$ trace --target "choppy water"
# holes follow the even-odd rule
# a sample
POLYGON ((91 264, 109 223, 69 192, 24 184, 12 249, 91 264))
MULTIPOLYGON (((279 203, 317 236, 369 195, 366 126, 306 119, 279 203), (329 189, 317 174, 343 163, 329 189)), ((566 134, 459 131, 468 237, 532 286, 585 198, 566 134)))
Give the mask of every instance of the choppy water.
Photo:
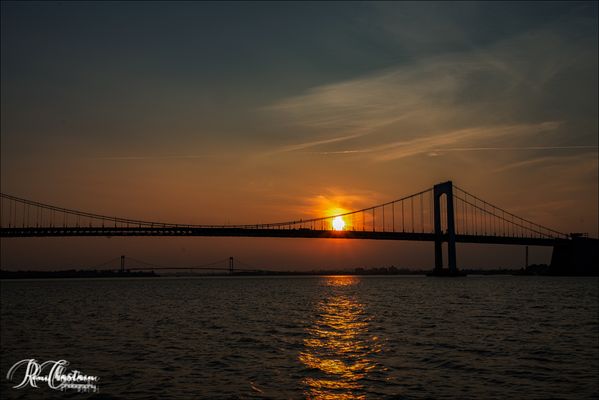
POLYGON ((395 277, 175 278, 1 281, 1 385, 3 398, 82 398, 95 396, 53 391, 46 386, 13 390, 5 374, 19 359, 34 358, 40 361, 65 359, 84 374, 100 376, 99 395, 105 398, 140 399, 150 398, 215 399, 246 398, 301 399, 456 398, 599 398, 598 278, 505 277, 455 278, 395 277))

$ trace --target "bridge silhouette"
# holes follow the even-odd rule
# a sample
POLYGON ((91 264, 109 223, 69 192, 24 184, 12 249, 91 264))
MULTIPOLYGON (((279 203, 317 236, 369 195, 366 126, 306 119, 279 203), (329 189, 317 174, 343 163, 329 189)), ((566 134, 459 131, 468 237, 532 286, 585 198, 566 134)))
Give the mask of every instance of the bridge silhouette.
POLYGON ((206 263, 199 265, 179 266, 165 265, 161 265, 129 257, 127 259, 129 263, 125 266, 125 261, 126 257, 123 255, 119 257, 111 259, 93 267, 92 269, 97 269, 101 267, 110 270, 115 270, 121 273, 133 271, 163 270, 178 271, 197 271, 226 272, 232 275, 236 273, 262 273, 266 272, 275 273, 279 273, 282 271, 267 270, 255 267, 239 260, 235 260, 232 256, 227 258, 206 263), (116 269, 116 263, 120 261, 120 265, 116 269))
POLYGON ((535 223, 485 201, 448 181, 419 192, 388 202, 340 214, 309 219, 300 219, 264 224, 220 225, 202 225, 167 223, 108 216, 63 208, 1 193, 0 237, 11 238, 21 237, 118 236, 197 236, 252 237, 318 238, 429 241, 435 243, 435 274, 457 275, 456 243, 474 243, 549 246, 553 247, 552 265, 565 269, 567 263, 589 263, 589 257, 596 261, 596 240, 565 233, 535 223), (447 243, 447 269, 443 262, 443 244, 447 243))

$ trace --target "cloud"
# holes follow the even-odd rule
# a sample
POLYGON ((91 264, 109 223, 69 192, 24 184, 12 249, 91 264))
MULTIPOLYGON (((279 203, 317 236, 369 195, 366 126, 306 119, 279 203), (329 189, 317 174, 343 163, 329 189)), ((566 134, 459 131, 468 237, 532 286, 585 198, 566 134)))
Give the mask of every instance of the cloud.
POLYGON ((546 122, 537 124, 525 124, 502 126, 488 126, 465 129, 435 135, 428 137, 418 138, 406 141, 400 141, 379 146, 371 149, 375 154, 375 160, 385 161, 398 159, 431 152, 436 153, 443 151, 444 146, 456 145, 462 143, 474 143, 500 139, 505 140, 510 138, 536 134, 556 129, 559 124, 554 122, 546 122))
MULTIPOLYGON (((562 172, 566 169, 572 170, 572 174, 574 174, 583 170, 588 171, 590 166, 592 171, 592 166, 597 164, 597 155, 593 153, 587 153, 579 155, 542 156, 530 159, 521 160, 501 165, 491 171, 495 173, 501 173, 516 169, 526 169, 530 170, 536 168, 542 168, 550 166, 556 168, 562 168, 562 172)), ((572 181, 571 176, 567 181, 572 181)))
POLYGON ((451 148, 437 149, 436 152, 449 151, 497 151, 526 150, 572 150, 593 149, 597 150, 597 146, 591 146, 581 145, 579 146, 532 146, 510 147, 473 147, 451 148))
POLYGON ((500 138, 519 137, 541 133, 557 129, 559 124, 555 122, 545 122, 537 124, 526 124, 503 126, 492 126, 464 129, 426 137, 419 137, 406 140, 387 143, 372 147, 359 149, 316 152, 318 154, 344 154, 373 153, 373 158, 382 161, 398 159, 426 153, 430 156, 437 156, 444 152, 467 151, 498 150, 515 150, 564 149, 583 149, 594 148, 594 146, 539 146, 517 147, 442 147, 446 146, 500 138))
POLYGON ((304 133, 305 141, 277 147, 275 151, 293 152, 314 149, 309 152, 325 155, 339 154, 381 161, 388 161, 422 154, 450 152, 545 150, 567 151, 592 147, 596 141, 596 122, 581 119, 576 107, 572 107, 572 96, 576 94, 576 102, 597 102, 592 91, 579 89, 589 87, 579 73, 597 64, 596 53, 579 43, 571 43, 552 32, 540 30, 523 34, 497 43, 487 48, 440 55, 402 64, 345 81, 315 87, 301 94, 284 99, 268 107, 267 111, 284 117, 304 133), (576 131, 567 131, 574 124, 578 124, 576 131))

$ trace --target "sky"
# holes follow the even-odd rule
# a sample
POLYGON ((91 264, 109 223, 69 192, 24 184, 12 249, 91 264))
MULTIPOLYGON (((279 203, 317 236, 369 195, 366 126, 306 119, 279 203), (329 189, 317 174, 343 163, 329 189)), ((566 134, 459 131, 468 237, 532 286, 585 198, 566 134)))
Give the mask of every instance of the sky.
MULTIPOLYGON (((332 208, 352 210, 399 198, 448 180, 496 205, 558 231, 598 233, 598 11, 596 2, 279 2, 1 2, 1 192, 68 208, 137 219, 199 224, 260 223, 321 216, 332 208)), ((398 266, 425 268, 433 267, 433 243, 290 239, 216 238, 40 238, 2 240, 0 260, 3 268, 48 268, 90 266, 123 254, 159 264, 195 265, 232 256, 253 266, 305 269, 398 266)), ((458 245, 458 264, 463 267, 521 267, 524 252, 521 246, 458 245)), ((532 248, 530 262, 550 262, 551 249, 532 248)))

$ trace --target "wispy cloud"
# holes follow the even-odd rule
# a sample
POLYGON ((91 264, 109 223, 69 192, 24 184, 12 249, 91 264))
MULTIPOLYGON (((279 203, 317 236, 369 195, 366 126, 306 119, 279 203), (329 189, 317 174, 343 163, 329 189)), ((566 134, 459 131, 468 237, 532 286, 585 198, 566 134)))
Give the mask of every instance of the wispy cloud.
POLYGON ((597 164, 597 155, 588 152, 586 155, 572 155, 566 156, 562 155, 558 156, 543 156, 530 159, 521 160, 501 165, 491 171, 495 173, 501 173, 516 169, 527 169, 529 170, 537 167, 550 166, 554 167, 562 165, 567 165, 570 170, 574 166, 583 166, 581 169, 588 171, 589 167, 597 164))
POLYGON ((583 145, 559 146, 558 136, 565 135, 570 116, 549 111, 556 108, 555 102, 560 98, 548 99, 544 89, 549 85, 556 85, 555 78, 579 63, 587 65, 589 54, 549 32, 540 31, 505 40, 489 48, 438 56, 411 63, 400 65, 342 82, 315 87, 302 94, 284 99, 268 107, 267 111, 281 115, 304 132, 309 139, 301 142, 277 147, 273 152, 292 152, 297 151, 325 155, 363 156, 375 161, 388 161, 423 154, 437 155, 443 152, 452 152, 546 150, 567 151, 593 148, 593 126, 568 134, 583 145), (535 57, 521 57, 530 53, 535 57))
POLYGON ((599 150, 597 146, 583 145, 578 146, 531 146, 509 147, 468 147, 448 148, 436 149, 433 151, 439 152, 462 151, 500 151, 523 150, 571 150, 592 149, 599 150))
POLYGON ((421 154, 437 155, 442 152, 497 150, 569 149, 593 148, 593 146, 537 146, 507 147, 442 147, 464 143, 470 143, 478 141, 505 139, 511 136, 521 138, 526 135, 532 135, 557 129, 559 124, 555 122, 546 122, 537 124, 521 124, 517 125, 481 127, 458 130, 445 133, 382 144, 377 146, 351 150, 343 150, 316 152, 320 154, 347 154, 372 153, 375 160, 384 161, 398 159, 421 154))
POLYGON ((401 141, 380 146, 374 149, 377 153, 376 160, 385 161, 403 158, 420 154, 425 154, 431 152, 436 152, 445 146, 453 146, 464 143, 482 142, 500 139, 505 140, 515 137, 521 137, 525 135, 531 135, 556 129, 559 124, 554 122, 546 122, 537 124, 525 124, 502 126, 494 126, 470 128, 407 141, 401 141))

